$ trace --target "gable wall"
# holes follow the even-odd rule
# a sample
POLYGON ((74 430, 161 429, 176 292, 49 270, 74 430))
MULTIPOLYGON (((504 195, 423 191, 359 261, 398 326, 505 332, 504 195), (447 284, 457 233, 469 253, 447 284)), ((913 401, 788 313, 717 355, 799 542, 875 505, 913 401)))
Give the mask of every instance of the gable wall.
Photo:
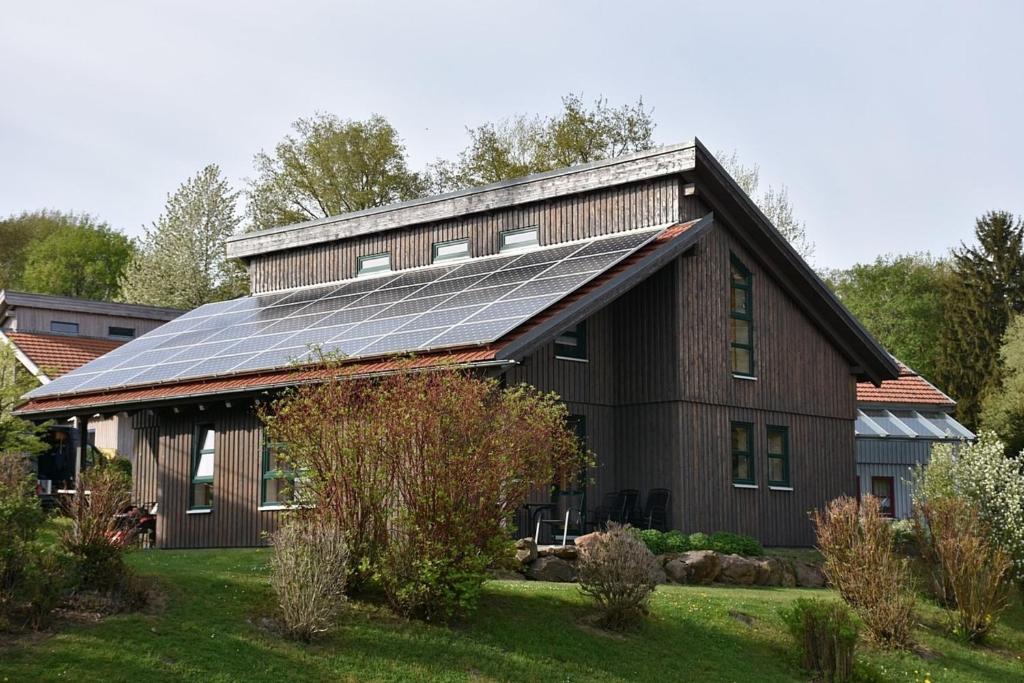
POLYGON ((166 321, 138 318, 102 315, 98 314, 30 307, 18 306, 13 317, 8 318, 4 328, 11 331, 50 334, 50 321, 77 323, 80 327, 77 336, 108 338, 108 327, 112 326, 132 328, 136 329, 136 336, 140 336, 160 326, 166 321))
POLYGON ((469 237, 472 257, 490 255, 499 252, 499 232, 534 226, 539 228, 541 243, 546 245, 675 221, 687 210, 680 207, 691 200, 680 200, 680 181, 677 175, 654 180, 477 214, 449 220, 253 257, 249 264, 252 292, 256 293, 328 282, 354 277, 357 257, 387 251, 391 253, 394 270, 430 265, 433 243, 469 237))

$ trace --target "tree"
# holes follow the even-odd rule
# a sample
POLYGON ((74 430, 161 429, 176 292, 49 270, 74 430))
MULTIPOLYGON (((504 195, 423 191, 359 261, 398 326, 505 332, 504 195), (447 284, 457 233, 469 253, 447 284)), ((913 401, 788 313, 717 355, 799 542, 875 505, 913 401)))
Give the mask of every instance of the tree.
POLYGON ((257 177, 249 182, 249 210, 254 228, 262 229, 366 209, 421 196, 427 190, 423 178, 408 169, 405 148, 395 128, 381 116, 375 114, 365 121, 344 120, 330 114, 318 114, 311 118, 300 119, 293 123, 294 135, 288 135, 276 146, 273 155, 262 151, 253 158, 257 177))
POLYGON ((26 250, 24 271, 21 286, 32 292, 104 300, 114 299, 119 291, 119 281, 134 254, 134 245, 126 236, 86 216, 74 217, 75 223, 59 226, 46 237, 33 241, 26 250))
POLYGON ((211 164, 181 185, 168 199, 163 213, 145 233, 138 253, 128 267, 121 284, 123 299, 129 302, 189 309, 214 301, 222 300, 247 293, 245 274, 241 267, 225 257, 225 239, 238 231, 240 220, 236 213, 237 192, 232 191, 216 164, 211 164))
POLYGON ((948 275, 948 264, 925 253, 880 256, 873 263, 853 265, 850 269, 833 271, 827 275, 827 281, 842 302, 887 350, 928 379, 935 377, 937 362, 937 344, 944 325, 942 287, 948 275))
POLYGON ((776 228, 805 260, 812 261, 816 245, 807 238, 806 224, 796 217, 785 184, 777 188, 770 186, 758 195, 760 182, 758 165, 746 166, 738 158, 738 153, 734 151, 730 156, 719 151, 717 157, 739 186, 754 202, 776 228))
POLYGON ((562 98, 562 110, 558 115, 549 117, 518 115, 467 130, 470 140, 469 145, 461 152, 457 161, 437 161, 429 171, 432 189, 436 192, 451 191, 627 154, 652 148, 654 124, 651 110, 645 108, 642 100, 616 108, 610 106, 605 98, 599 97, 588 107, 580 95, 570 94, 562 98))
POLYGON ((994 431, 1006 443, 1008 452, 1016 454, 1024 451, 1024 316, 1016 315, 1008 326, 1000 352, 1001 372, 1001 384, 985 396, 982 403, 981 422, 983 429, 994 431))
POLYGON ((73 215, 47 210, 24 212, 17 216, 12 216, 0 222, 0 289, 21 289, 27 251, 32 243, 44 239, 60 228, 76 224, 77 218, 73 215))
POLYGON ((1024 312, 1024 223, 1006 211, 991 211, 976 220, 977 247, 964 245, 952 252, 952 271, 943 290, 944 324, 939 338, 936 376, 945 390, 958 400, 957 414, 964 423, 975 430, 978 424, 982 398, 999 387, 999 348, 1011 317, 1024 312))
POLYGON ((27 372, 16 358, 13 347, 7 344, 0 343, 0 453, 36 454, 46 449, 41 437, 46 428, 39 427, 28 421, 13 416, 11 412, 21 401, 21 396, 38 385, 38 381, 27 372))

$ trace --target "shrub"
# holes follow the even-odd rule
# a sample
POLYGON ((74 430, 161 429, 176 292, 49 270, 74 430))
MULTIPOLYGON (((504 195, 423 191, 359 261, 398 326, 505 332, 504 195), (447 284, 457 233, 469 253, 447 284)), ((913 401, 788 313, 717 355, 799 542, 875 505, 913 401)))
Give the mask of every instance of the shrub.
POLYGON ((344 601, 349 557, 342 530, 338 525, 324 522, 322 518, 307 515, 295 517, 283 525, 271 538, 273 551, 270 560, 271 585, 276 594, 286 636, 308 641, 328 627, 344 601))
POLYGON ((967 640, 974 642, 982 641, 995 624, 999 615, 1006 607, 1009 586, 1008 581, 1012 564, 1008 554, 988 540, 989 534, 976 510, 963 499, 939 498, 921 505, 915 516, 917 523, 917 533, 922 550, 922 560, 928 563, 933 587, 940 601, 953 609, 953 631, 967 640))
POLYGON ((734 554, 752 556, 764 555, 763 547, 754 539, 745 535, 726 532, 716 532, 710 535, 700 532, 689 535, 688 542, 689 549, 696 550, 710 550, 725 554, 734 554))
POLYGON ((118 522, 115 516, 130 504, 131 482, 120 469, 101 464, 81 472, 76 487, 76 493, 65 502, 64 511, 71 523, 62 535, 61 546, 75 560, 79 587, 86 590, 113 591, 124 589, 129 571, 123 560, 124 540, 118 533, 118 522))
POLYGON ((656 563, 652 554, 645 544, 625 526, 611 523, 606 531, 600 534, 595 541, 581 548, 577 569, 581 591, 595 600, 601 613, 600 622, 606 629, 623 630, 638 623, 647 613, 650 597, 655 587, 654 574, 656 563))
POLYGON ((654 555, 660 555, 685 552, 691 549, 688 538, 678 530, 673 530, 666 532, 650 529, 639 530, 633 529, 637 535, 654 555))
POLYGON ((354 571, 349 580, 357 590, 372 583, 383 588, 393 607, 401 613, 434 618, 455 616, 472 608, 486 567, 506 551, 512 517, 531 491, 578 476, 587 459, 567 422, 567 410, 554 394, 543 394, 526 385, 503 389, 496 381, 480 379, 462 371, 408 372, 374 380, 344 378, 345 367, 324 363, 341 376, 336 380, 297 388, 259 411, 271 440, 288 444, 283 454, 287 467, 303 472, 302 493, 316 514, 327 514, 344 531, 354 571))
POLYGON ((790 608, 781 609, 782 617, 796 643, 802 650, 802 665, 828 683, 842 683, 853 679, 855 651, 859 630, 858 624, 850 610, 844 603, 817 599, 799 598, 790 608))
POLYGON ((817 533, 818 547, 824 558, 823 572, 845 600, 860 616, 871 638, 882 647, 907 647, 910 643, 915 617, 915 597, 910 585, 910 577, 907 559, 898 557, 893 540, 893 531, 887 518, 882 515, 879 501, 874 496, 866 496, 859 508, 856 500, 845 496, 830 502, 824 511, 813 511, 812 517, 817 533))

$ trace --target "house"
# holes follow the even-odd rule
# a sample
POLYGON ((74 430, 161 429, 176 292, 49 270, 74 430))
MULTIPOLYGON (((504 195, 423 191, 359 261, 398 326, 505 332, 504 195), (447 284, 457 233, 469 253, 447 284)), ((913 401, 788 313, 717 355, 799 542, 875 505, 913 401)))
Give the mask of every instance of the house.
POLYGON ((898 519, 908 518, 912 512, 910 472, 917 465, 928 465, 934 445, 940 443, 956 443, 974 439, 975 435, 950 415, 957 403, 912 369, 898 361, 899 378, 883 381, 879 386, 864 381, 857 385, 856 451, 857 463, 857 496, 872 494, 880 499, 884 513, 898 519))
POLYGON ((137 445, 135 483, 139 498, 160 498, 156 543, 164 548, 258 545, 286 508, 273 447, 266 443, 252 404, 287 386, 322 380, 331 370, 315 363, 315 347, 345 355, 345 375, 361 377, 454 364, 511 383, 525 382, 559 393, 597 460, 586 491, 587 507, 594 507, 616 490, 670 490, 669 525, 680 529, 747 533, 770 545, 810 545, 814 536, 806 512, 855 487, 854 423, 857 381, 877 383, 897 377, 897 366, 836 299, 699 141, 687 143, 439 196, 238 236, 228 241, 228 255, 247 264, 253 295, 202 307, 28 394, 18 413, 36 419, 130 413, 137 445))
MULTIPOLYGON (((178 310, 0 290, 0 343, 12 348, 22 371, 31 374, 43 386, 149 332, 183 313, 178 310)), ((51 426, 46 437, 50 450, 38 458, 38 473, 42 492, 47 495, 74 482, 76 471, 75 453, 80 447, 78 431, 69 419, 61 419, 51 426)), ((89 422, 86 442, 108 457, 134 458, 134 436, 128 416, 116 415, 89 422)))

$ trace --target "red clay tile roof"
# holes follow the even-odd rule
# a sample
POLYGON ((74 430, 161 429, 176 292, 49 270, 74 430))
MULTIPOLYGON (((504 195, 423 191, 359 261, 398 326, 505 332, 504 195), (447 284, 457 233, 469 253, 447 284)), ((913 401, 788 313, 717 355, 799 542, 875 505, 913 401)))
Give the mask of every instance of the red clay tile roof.
POLYGON ((913 405, 930 405, 955 406, 955 401, 934 386, 910 368, 898 362, 900 373, 899 379, 883 381, 881 385, 877 387, 869 382, 857 382, 857 403, 913 405))
POLYGON ((122 345, 124 341, 32 333, 9 332, 5 334, 22 353, 26 356, 50 379, 54 379, 103 355, 122 345))

